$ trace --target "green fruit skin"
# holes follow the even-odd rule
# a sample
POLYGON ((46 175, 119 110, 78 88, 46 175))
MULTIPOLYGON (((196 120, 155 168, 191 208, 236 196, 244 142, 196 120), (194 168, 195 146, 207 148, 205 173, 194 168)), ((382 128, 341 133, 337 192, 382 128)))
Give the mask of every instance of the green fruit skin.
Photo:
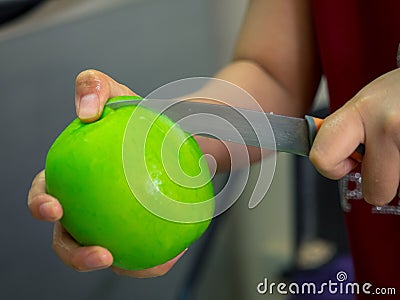
MULTIPOLYGON (((143 116, 155 114, 149 110, 140 107, 130 106, 114 110, 106 107, 100 120, 92 123, 83 123, 77 118, 60 134, 48 152, 45 171, 47 192, 59 200, 63 208, 63 215, 61 222, 68 232, 82 245, 97 245, 105 247, 113 254, 114 266, 130 270, 144 269, 159 265, 175 257, 203 234, 210 222, 214 209, 214 201, 208 201, 209 220, 193 223, 181 223, 169 221, 154 215, 142 206, 132 193, 125 177, 122 159, 122 146, 126 125, 134 109, 140 109, 143 116)), ((183 187, 168 180, 162 166, 158 149, 146 152, 146 161, 155 172, 161 190, 173 196, 176 201, 195 203, 212 199, 214 193, 211 181, 200 187, 193 189, 183 187)), ((181 142, 185 140, 184 147, 180 148, 179 156, 183 158, 182 162, 185 170, 191 170, 195 174, 199 168, 199 159, 202 153, 194 139, 175 126, 176 136, 181 142)), ((160 142, 165 134, 165 128, 170 128, 174 123, 162 115, 156 122, 151 131, 150 150, 161 145, 160 142)), ((149 197, 154 197, 158 190, 148 190, 149 197)), ((137 124, 138 131, 142 125, 137 124)), ((206 176, 210 176, 207 168, 206 176)), ((142 174, 137 174, 139 179, 142 174)))

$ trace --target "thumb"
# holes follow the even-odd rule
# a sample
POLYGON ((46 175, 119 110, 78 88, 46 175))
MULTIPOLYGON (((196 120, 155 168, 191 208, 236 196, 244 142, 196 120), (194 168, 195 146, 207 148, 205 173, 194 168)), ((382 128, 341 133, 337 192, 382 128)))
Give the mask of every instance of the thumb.
POLYGON ((78 75, 76 79, 75 101, 77 116, 84 122, 91 122, 100 118, 105 104, 110 97, 113 97, 127 95, 136 95, 134 92, 124 85, 117 82, 107 75, 97 70, 85 70, 78 75))
POLYGON ((356 109, 355 109, 348 103, 325 119, 317 134, 310 153, 310 160, 321 174, 330 179, 338 179, 344 176, 354 168, 359 163, 348 157, 352 154, 359 144, 364 142, 364 128, 363 123, 356 109))

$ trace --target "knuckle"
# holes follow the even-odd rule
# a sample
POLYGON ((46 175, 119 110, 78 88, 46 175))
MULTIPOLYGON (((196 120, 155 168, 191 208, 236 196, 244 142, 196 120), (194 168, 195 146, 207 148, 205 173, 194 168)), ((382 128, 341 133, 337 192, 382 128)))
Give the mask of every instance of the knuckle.
POLYGON ((361 90, 349 101, 344 105, 346 106, 357 111, 357 112, 361 112, 364 111, 365 108, 368 107, 370 102, 372 101, 373 97, 370 93, 368 93, 363 90, 361 90))
POLYGON ((399 131, 400 125, 400 116, 396 113, 392 111, 386 115, 384 119, 382 128, 385 135, 393 135, 399 137, 400 137, 400 129, 399 131))
POLYGON ((61 226, 58 221, 54 226, 53 231, 52 249, 62 262, 69 267, 78 271, 85 271, 85 269, 82 265, 79 253, 74 251, 64 240, 64 237, 61 226))
POLYGON ((35 207, 36 205, 40 205, 42 203, 47 201, 48 194, 42 192, 31 196, 30 199, 29 203, 28 201, 28 206, 31 208, 35 207))
POLYGON ((76 80, 76 86, 80 88, 86 88, 97 87, 100 85, 101 81, 101 73, 98 71, 93 69, 89 69, 83 71, 77 75, 76 80))
POLYGON ((97 77, 98 71, 97 71, 93 69, 87 69, 82 71, 76 76, 76 80, 77 82, 85 80, 89 78, 93 78, 97 77))
POLYGON ((40 214, 39 212, 39 208, 41 204, 47 202, 48 200, 48 195, 44 193, 38 193, 40 194, 32 195, 28 196, 28 201, 27 205, 30 212, 31 212, 32 216, 38 219, 43 219, 40 214))
POLYGON ((82 264, 77 256, 72 256, 69 265, 70 267, 79 272, 83 272, 88 271, 88 268, 83 265, 82 264))
POLYGON ((331 168, 325 157, 321 152, 314 148, 312 148, 309 155, 309 158, 312 163, 320 172, 325 173, 329 172, 330 168, 331 168))
MULTIPOLYGON (((79 272, 85 272, 89 270, 86 266, 83 261, 83 257, 79 251, 71 251, 71 249, 67 249, 64 245, 64 249, 63 249, 65 253, 62 255, 58 254, 63 263, 73 269, 79 272)), ((56 243, 57 247, 63 247, 63 246, 56 243)))

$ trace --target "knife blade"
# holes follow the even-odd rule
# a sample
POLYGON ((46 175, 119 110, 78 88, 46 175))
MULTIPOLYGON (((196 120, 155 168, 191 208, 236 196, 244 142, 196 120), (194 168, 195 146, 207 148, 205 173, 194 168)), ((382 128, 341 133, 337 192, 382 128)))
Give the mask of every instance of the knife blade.
MULTIPOLYGON (((304 156, 308 156, 313 142, 317 132, 324 120, 310 116, 305 116, 305 118, 297 118, 224 105, 213 104, 201 102, 185 101, 174 99, 143 99, 136 97, 134 99, 109 101, 106 106, 115 109, 126 106, 139 105, 163 114, 179 124, 183 130, 191 134, 201 135, 226 141, 279 151, 304 156), (233 126, 226 126, 229 124, 233 126)), ((350 157, 360 162, 364 153, 364 145, 360 144, 353 154, 350 157)))

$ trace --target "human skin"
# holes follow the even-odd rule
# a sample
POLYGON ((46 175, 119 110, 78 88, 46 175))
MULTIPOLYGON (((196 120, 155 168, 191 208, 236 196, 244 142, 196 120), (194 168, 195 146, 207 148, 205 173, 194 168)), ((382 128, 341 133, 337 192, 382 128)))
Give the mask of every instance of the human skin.
POLYGON ((381 206, 387 204, 398 194, 400 157, 399 153, 400 145, 400 103, 399 99, 400 91, 400 68, 387 73, 376 79, 361 90, 342 107, 326 119, 317 135, 309 156, 313 163, 324 176, 333 179, 339 179, 351 171, 358 164, 348 157, 360 143, 365 144, 365 153, 361 164, 362 188, 364 199, 371 204, 381 206))
MULTIPOLYGON (((294 116, 303 116, 311 105, 321 77, 321 71, 313 28, 309 1, 289 0, 251 0, 237 42, 232 62, 216 74, 217 78, 224 79, 241 87, 253 96, 264 110, 280 114, 294 116)), ((388 203, 397 192, 399 181, 399 149, 400 143, 399 104, 395 95, 400 93, 400 71, 393 71, 378 79, 363 89, 345 105, 326 119, 318 133, 310 153, 310 159, 317 169, 328 178, 337 179, 347 174, 357 163, 348 158, 360 142, 366 144, 366 151, 362 163, 362 186, 365 199, 372 204, 381 205, 388 203)), ((62 217, 62 208, 58 200, 45 193, 45 178, 42 170, 34 180, 28 198, 28 205, 33 217, 45 221, 55 222, 53 246, 55 252, 66 265, 81 271, 90 271, 109 267, 112 263, 112 256, 106 249, 96 246, 80 248, 57 221, 62 217)), ((75 103, 78 117, 85 122, 92 122, 99 118, 105 103, 109 97, 135 94, 132 90, 99 71, 87 70, 78 75, 76 82, 76 92, 75 103)), ((196 138, 204 153, 213 155, 217 162, 220 171, 229 167, 229 157, 226 149, 221 142, 200 137, 196 138)), ((152 277, 164 274, 172 267, 181 255, 158 267, 140 271, 129 271, 112 268, 117 274, 139 277, 152 277)), ((249 149, 252 162, 258 158, 259 152, 249 149)), ((228 103, 235 106, 252 108, 250 103, 228 103)))

